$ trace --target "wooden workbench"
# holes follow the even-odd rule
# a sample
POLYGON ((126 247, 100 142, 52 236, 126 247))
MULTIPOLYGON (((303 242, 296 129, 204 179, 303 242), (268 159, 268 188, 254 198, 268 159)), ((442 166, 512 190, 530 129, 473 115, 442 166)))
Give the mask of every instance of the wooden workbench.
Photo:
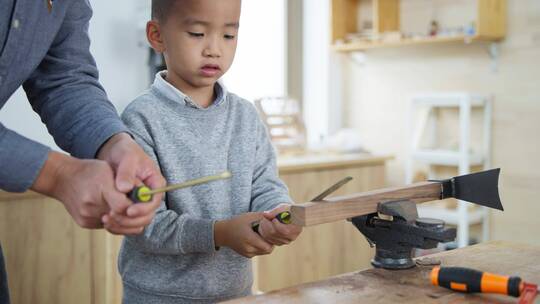
MULTIPOLYGON (((432 266, 419 266, 412 269, 395 271, 379 269, 369 269, 338 276, 324 280, 270 292, 262 295, 243 298, 227 302, 231 304, 254 303, 276 304, 291 303, 517 303, 517 299, 512 297, 488 294, 466 294, 455 292, 439 287, 432 286, 429 279, 432 266)), ((533 246, 499 241, 486 243, 423 257, 419 260, 433 259, 440 260, 442 266, 456 266, 473 268, 484 271, 508 275, 519 275, 523 280, 533 283, 540 283, 540 246, 533 246)), ((539 298, 535 303, 540 303, 539 298)))

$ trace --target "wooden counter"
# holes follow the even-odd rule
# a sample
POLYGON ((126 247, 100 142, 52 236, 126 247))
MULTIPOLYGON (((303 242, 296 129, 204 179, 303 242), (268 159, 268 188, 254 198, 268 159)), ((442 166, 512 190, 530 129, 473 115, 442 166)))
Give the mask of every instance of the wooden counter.
MULTIPOLYGON (((517 303, 517 299, 507 296, 488 294, 465 294, 451 291, 440 287, 432 286, 429 279, 430 266, 420 266, 412 269, 394 271, 379 269, 372 269, 351 273, 312 283, 305 284, 280 290, 257 296, 248 297, 227 302, 231 304, 254 303, 275 304, 292 303, 428 303, 517 303)), ((502 242, 490 242, 432 255, 420 259, 433 258, 441 261, 442 266, 453 266, 468 267, 493 273, 508 275, 516 275, 529 282, 540 284, 540 246, 535 246, 502 242)), ((540 303, 538 297, 536 303, 540 303)))
MULTIPOLYGON (((117 257, 122 237, 112 235, 103 230, 85 230, 75 224, 61 203, 33 192, 14 194, 0 191, 0 239, 6 260, 12 303, 96 304, 121 302, 121 282, 117 270, 117 257)), ((371 255, 365 239, 348 224, 344 222, 329 224, 307 229, 293 245, 279 248, 271 255, 254 260, 256 289, 269 290, 320 279, 366 266, 371 255)), ((325 188, 346 175, 356 178, 337 193, 346 193, 384 187, 384 162, 390 158, 365 155, 317 155, 311 156, 278 159, 280 175, 289 187, 293 199, 298 202, 309 200, 325 188)))
POLYGON ((122 237, 112 235, 103 230, 86 230, 81 228, 74 222, 60 202, 33 192, 14 194, 2 192, 0 196, 0 239, 3 249, 8 275, 11 300, 11 304, 36 303, 54 303, 61 304, 76 303, 81 304, 120 303, 121 285, 116 266, 117 247, 122 237))
POLYGON ((308 171, 344 169, 348 169, 356 167, 384 165, 386 161, 392 159, 392 157, 386 156, 375 156, 368 154, 312 154, 314 155, 294 156, 285 156, 279 157, 277 162, 280 174, 298 173, 308 171))

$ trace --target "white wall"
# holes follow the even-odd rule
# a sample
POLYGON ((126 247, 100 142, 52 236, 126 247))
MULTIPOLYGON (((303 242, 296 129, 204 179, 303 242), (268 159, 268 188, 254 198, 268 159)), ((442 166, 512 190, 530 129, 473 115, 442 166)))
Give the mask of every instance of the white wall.
MULTIPOLYGON (((404 161, 408 147, 406 116, 409 99, 413 94, 424 91, 435 91, 462 90, 494 95, 492 166, 502 168, 500 190, 505 212, 493 212, 491 229, 493 238, 528 242, 540 244, 540 222, 537 217, 540 212, 540 166, 538 160, 540 149, 540 63, 538 59, 540 52, 540 2, 533 0, 508 0, 508 36, 501 44, 497 72, 491 69, 492 63, 485 44, 465 45, 461 43, 373 50, 366 52, 366 61, 362 64, 355 63, 350 56, 345 65, 346 125, 356 128, 363 138, 367 148, 375 152, 395 155, 397 159, 388 165, 388 181, 393 185, 404 184, 404 161)), ((446 125, 448 131, 452 126, 446 125)))
POLYGON ((305 122, 308 133, 308 143, 312 144, 318 142, 328 135, 328 117, 329 106, 328 102, 329 92, 329 55, 330 35, 329 24, 330 0, 304 0, 303 25, 304 33, 303 44, 303 82, 304 112, 305 122))
MULTIPOLYGON (((100 79, 108 94, 110 99, 120 113, 140 92, 148 87, 150 81, 147 66, 147 53, 144 26, 150 15, 150 0, 123 0, 103 1, 91 1, 94 11, 94 16, 90 23, 91 51, 96 59, 100 74, 100 79)), ((286 17, 285 0, 276 1, 244 0, 238 50, 233 66, 224 79, 225 83, 231 91, 250 100, 265 96, 280 96, 286 93, 286 72, 285 67, 286 55, 286 17)), ((37 115, 31 110, 23 91, 19 90, 10 99, 0 113, 0 121, 8 127, 32 139, 58 149, 51 137, 37 115)))
MULTIPOLYGON (((90 34, 92 42, 91 49, 97 62, 100 73, 101 82, 108 93, 110 98, 120 112, 126 105, 147 87, 148 79, 146 65, 147 51, 139 46, 140 32, 137 25, 139 13, 137 8, 149 1, 141 0, 117 0, 113 1, 92 1, 94 15, 90 25, 90 34)), ((40 120, 38 115, 33 112, 23 91, 19 90, 13 95, 0 112, 0 121, 6 126, 27 137, 58 149, 53 140, 40 120)))
POLYGON ((303 0, 303 72, 303 109, 308 138, 308 146, 315 148, 331 135, 343 127, 343 121, 342 95, 343 91, 342 69, 345 55, 331 52, 330 47, 331 37, 330 24, 331 0, 303 0))
POLYGON ((260 97, 277 96, 284 96, 286 92, 286 5, 285 0, 273 0, 269 1, 253 0, 243 0, 240 24, 238 48, 233 65, 223 78, 225 84, 230 91, 251 101, 260 97))

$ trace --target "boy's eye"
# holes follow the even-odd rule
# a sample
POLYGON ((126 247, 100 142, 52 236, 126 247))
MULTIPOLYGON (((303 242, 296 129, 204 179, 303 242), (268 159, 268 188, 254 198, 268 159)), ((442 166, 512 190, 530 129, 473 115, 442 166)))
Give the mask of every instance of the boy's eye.
POLYGON ((224 35, 224 38, 230 40, 234 39, 236 37, 233 35, 224 35))
POLYGON ((205 35, 202 33, 192 32, 188 32, 189 35, 193 37, 202 37, 205 35))

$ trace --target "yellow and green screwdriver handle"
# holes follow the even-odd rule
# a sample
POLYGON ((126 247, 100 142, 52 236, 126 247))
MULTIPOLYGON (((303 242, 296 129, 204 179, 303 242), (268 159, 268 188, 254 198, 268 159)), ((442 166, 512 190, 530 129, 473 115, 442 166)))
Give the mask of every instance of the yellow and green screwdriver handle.
POLYGON ((134 203, 149 202, 151 201, 154 194, 162 193, 175 190, 189 187, 213 181, 218 180, 230 178, 233 175, 228 171, 216 175, 208 176, 192 180, 182 183, 177 184, 169 185, 165 187, 156 189, 151 189, 146 186, 142 186, 136 187, 128 193, 128 196, 134 203))
MULTIPOLYGON (((292 222, 291 214, 289 211, 285 211, 276 215, 275 217, 280 223, 285 224, 291 224, 292 222)), ((260 222, 257 221, 252 223, 252 227, 251 227, 254 232, 259 233, 259 230, 260 222)))

